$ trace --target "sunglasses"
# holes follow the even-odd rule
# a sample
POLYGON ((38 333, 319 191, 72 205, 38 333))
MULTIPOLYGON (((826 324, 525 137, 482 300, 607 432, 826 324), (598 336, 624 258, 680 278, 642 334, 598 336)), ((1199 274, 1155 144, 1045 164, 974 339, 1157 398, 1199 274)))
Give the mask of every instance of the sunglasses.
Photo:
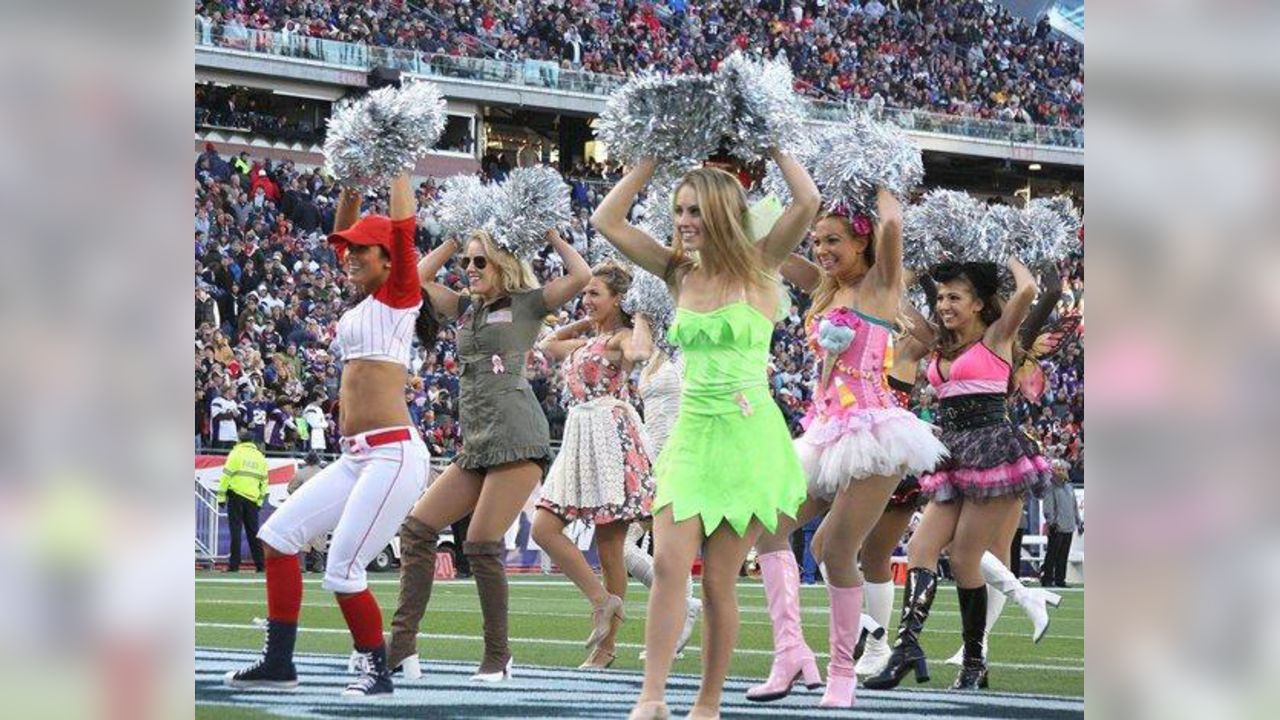
POLYGON ((487 257, 483 256, 463 256, 460 261, 461 266, 463 270, 467 270, 474 261, 475 269, 483 271, 487 266, 487 257))

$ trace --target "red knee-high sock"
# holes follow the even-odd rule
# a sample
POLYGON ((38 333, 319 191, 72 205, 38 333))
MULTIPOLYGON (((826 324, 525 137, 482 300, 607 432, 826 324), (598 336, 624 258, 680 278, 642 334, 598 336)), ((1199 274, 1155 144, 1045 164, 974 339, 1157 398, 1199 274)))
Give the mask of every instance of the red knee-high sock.
POLYGON ((356 649, 363 652, 375 649, 383 644, 382 619, 380 608, 375 598, 369 590, 366 589, 358 593, 350 595, 338 595, 337 600, 352 635, 356 649))
POLYGON ((299 616, 303 589, 299 559, 296 554, 285 556, 271 556, 266 558, 265 563, 267 590, 268 620, 296 624, 299 616))

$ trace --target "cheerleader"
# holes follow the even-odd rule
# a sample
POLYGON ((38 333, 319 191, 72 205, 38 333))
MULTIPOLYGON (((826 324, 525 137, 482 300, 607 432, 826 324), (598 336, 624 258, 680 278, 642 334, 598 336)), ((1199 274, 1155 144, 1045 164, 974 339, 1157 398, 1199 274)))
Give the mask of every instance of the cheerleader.
MULTIPOLYGON (((805 323, 809 343, 821 366, 812 408, 802 422, 806 433, 795 443, 808 479, 808 502, 797 523, 825 505, 830 508, 811 541, 811 551, 822 567, 830 601, 828 679, 821 707, 849 707, 854 703, 856 646, 860 637, 864 580, 856 561, 863 542, 880 517, 903 474, 931 470, 946 453, 928 425, 895 404, 884 375, 893 364, 892 332, 903 287, 901 206, 891 193, 881 190, 877 198, 878 226, 865 216, 838 210, 824 214, 813 228, 815 266, 795 255, 784 268, 784 274, 814 298, 805 323)), ((775 654, 769 679, 747 691, 747 699, 765 701, 785 697, 798 677, 812 688, 821 682, 813 655, 804 640, 800 625, 798 573, 789 538, 794 527, 781 524, 776 532, 763 536, 757 546, 773 629, 775 654)))
POLYGON ((476 230, 461 244, 446 242, 427 255, 419 265, 419 278, 437 313, 458 323, 457 346, 461 369, 459 406, 464 442, 460 453, 419 499, 400 531, 402 558, 399 605, 393 619, 389 655, 391 667, 402 666, 407 678, 421 675, 416 645, 417 631, 431 595, 439 530, 468 515, 472 516, 462 548, 476 581, 484 627, 484 655, 473 681, 500 682, 511 677, 512 659, 508 643, 508 590, 505 569, 505 534, 540 481, 551 453, 547 420, 523 371, 526 354, 530 351, 548 313, 573 298, 591 279, 591 269, 578 253, 552 229, 545 236, 562 261, 566 274, 540 288, 528 264, 501 246, 486 231, 476 230), (465 251, 460 263, 470 290, 463 296, 434 281, 438 271, 459 248, 465 251))
MULTIPOLYGON (((639 314, 634 319, 634 334, 654 349, 640 374, 637 388, 643 404, 644 424, 653 449, 652 458, 656 460, 665 444, 679 411, 683 364, 673 347, 670 353, 663 348, 664 342, 653 337, 653 326, 647 315, 639 314)), ((651 529, 651 521, 632 523, 627 532, 624 554, 624 561, 629 575, 651 590, 653 582, 653 560, 641 544, 651 529)), ((702 610, 702 600, 693 597, 693 584, 691 575, 687 587, 685 621, 676 644, 676 657, 681 658, 702 610)), ((646 656, 642 649, 639 659, 644 660, 646 656)))
POLYGON ((1019 433, 1007 417, 1005 405, 1017 332, 1035 297, 1037 287, 1031 274, 1016 258, 1008 261, 1017 287, 1006 304, 999 300, 997 268, 994 263, 945 263, 932 268, 931 277, 939 285, 934 312, 940 323, 926 377, 939 393, 942 439, 951 454, 935 472, 921 476, 921 488, 930 501, 908 547, 909 568, 896 642, 884 671, 866 681, 868 689, 895 688, 913 669, 918 682, 928 681, 927 660, 918 642, 937 590, 937 557, 948 545, 959 598, 965 661, 952 687, 969 691, 986 687, 989 681, 983 650, 988 597, 980 560, 1012 515, 1020 512, 1025 492, 1042 492, 1051 474, 1033 441, 1019 433))
MULTIPOLYGON (((883 513, 865 540, 858 560, 864 576, 864 612, 879 627, 887 627, 890 621, 895 590, 892 574, 892 556, 913 516, 925 503, 917 476, 908 474, 904 476, 891 495, 883 513)), ((894 362, 886 377, 896 405, 910 411, 913 391, 916 384, 920 360, 927 355, 929 346, 909 332, 899 336, 894 345, 894 362)), ((888 661, 891 648, 882 636, 864 634, 865 644, 855 667, 857 675, 874 675, 879 673, 888 661)), ((926 324, 905 296, 901 304, 903 314, 911 331, 926 324)), ((913 278, 908 277, 905 284, 910 287, 913 278)))
POLYGON ((627 582, 623 548, 628 526, 649 516, 653 498, 649 443, 636 409, 630 403, 627 381, 633 364, 647 359, 652 349, 647 338, 633 333, 620 303, 631 283, 631 274, 616 263, 609 262, 596 266, 581 298, 587 318, 551 334, 538 345, 545 354, 560 362, 568 411, 561 449, 549 471, 532 527, 533 538, 591 601, 593 629, 587 641, 588 657, 579 668, 604 669, 614 663, 616 630, 624 619, 623 604, 627 582), (593 524, 604 584, 596 577, 579 548, 564 533, 565 526, 576 519, 593 524))
POLYGON ((804 168, 789 155, 774 148, 769 153, 786 178, 793 200, 765 237, 753 243, 746 228, 748 206, 744 189, 735 176, 712 167, 688 171, 677 184, 673 199, 674 237, 670 249, 625 220, 635 197, 655 171, 653 158, 642 160, 621 179, 592 215, 593 225, 635 264, 666 280, 679 307, 668 335, 680 349, 685 363, 680 411, 656 466, 654 585, 647 611, 645 681, 630 719, 666 718, 665 689, 685 613, 686 588, 692 562, 701 548, 704 610, 702 683, 689 718, 718 718, 723 686, 738 628, 736 589, 738 575, 749 549, 762 530, 775 531, 782 517, 794 518, 805 496, 803 473, 782 414, 770 395, 767 379, 768 351, 781 298, 776 272, 802 238, 819 206, 819 193, 804 168))
MULTIPOLYGON (((1057 607, 1061 601, 1061 595, 1042 589, 1023 586, 1011 564, 1012 544, 1024 515, 1019 512, 1010 514, 988 551, 984 553, 980 565, 987 588, 987 609, 983 647, 985 656, 989 655, 989 636, 992 628, 1001 615, 1007 599, 1011 599, 1020 606, 1032 623, 1032 638, 1037 644, 1044 636, 1050 624, 1048 606, 1057 607)), ((1019 343, 1021 348, 1031 349, 1048 321, 1062 295, 1062 285, 1056 269, 1051 266, 1042 273, 1041 284, 1044 288, 1019 330, 1019 343)), ((962 645, 954 655, 946 660, 946 664, 963 666, 964 649, 962 645)), ((926 293, 936 297, 936 289, 930 281, 925 285, 926 293)), ((1020 396, 1016 392, 1010 395, 1010 401, 1020 396)), ((1032 356, 1027 362, 1037 362, 1032 356)))
POLYGON ((433 342, 437 328, 425 308, 415 269, 418 259, 414 243, 416 206, 408 175, 400 175, 391 184, 390 217, 371 215, 356 221, 361 195, 348 189, 343 191, 335 225, 338 229, 329 239, 361 299, 340 317, 336 341, 344 359, 340 388, 341 457, 311 478, 271 516, 258 532, 266 553, 267 638, 261 659, 250 667, 228 673, 224 682, 233 688, 293 688, 298 686, 293 656, 302 597, 299 551, 313 538, 332 531, 322 587, 334 592, 360 658, 361 676, 344 690, 344 696, 388 695, 393 689, 382 632, 382 615, 376 599, 368 589, 365 568, 388 543, 423 490, 429 467, 428 452, 412 423, 404 398, 415 330, 420 342, 433 342))

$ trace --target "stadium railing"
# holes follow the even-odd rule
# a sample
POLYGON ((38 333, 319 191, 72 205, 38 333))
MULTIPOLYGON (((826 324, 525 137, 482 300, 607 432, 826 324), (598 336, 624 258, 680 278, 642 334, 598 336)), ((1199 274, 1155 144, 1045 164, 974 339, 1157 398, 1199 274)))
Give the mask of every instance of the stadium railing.
MULTIPOLYGON (((559 68, 556 62, 532 60, 513 62, 484 58, 464 57, 317 38, 291 33, 250 29, 228 31, 224 28, 210 31, 197 27, 194 32, 195 45, 316 61, 331 65, 367 70, 382 66, 421 75, 512 85, 521 85, 604 97, 625 83, 628 77, 559 68)), ((877 107, 868 101, 857 99, 844 103, 809 101, 809 117, 814 120, 838 122, 846 117, 851 109, 867 110, 905 129, 987 140, 1071 148, 1084 148, 1083 129, 1065 126, 1044 126, 951 115, 912 109, 877 107)))

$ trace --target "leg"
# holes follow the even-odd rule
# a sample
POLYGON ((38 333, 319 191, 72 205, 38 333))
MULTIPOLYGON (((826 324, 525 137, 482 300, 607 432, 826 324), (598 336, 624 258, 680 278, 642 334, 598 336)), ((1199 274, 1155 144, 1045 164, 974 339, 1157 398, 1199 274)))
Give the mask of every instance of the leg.
POLYGON ((829 512, 815 535, 813 546, 815 555, 820 558, 826 579, 830 604, 829 629, 830 656, 827 690, 819 704, 824 707, 850 707, 853 703, 856 684, 854 652, 860 635, 862 602, 862 576, 857 567, 856 560, 863 542, 882 515, 889 499, 900 479, 893 476, 876 476, 857 480, 846 485, 837 495, 829 512))
POLYGON ((538 465, 528 460, 503 465, 489 470, 484 479, 463 549, 468 556, 477 587, 484 624, 485 653, 478 672, 472 679, 482 681, 499 681, 509 676, 511 656, 508 641, 508 589, 505 567, 506 548, 503 540, 507 529, 518 516, 541 478, 542 472, 538 465))
POLYGON ((242 529, 244 525, 244 508, 243 499, 234 492, 227 492, 226 501, 230 541, 227 568, 227 572, 238 572, 241 559, 241 545, 242 529))
MULTIPOLYGON (((470 522, 470 515, 468 515, 452 523, 450 527, 456 543, 467 536, 470 522)), ((465 554, 457 554, 456 572, 456 576, 461 579, 468 578, 471 576, 470 567, 465 554)))
MULTIPOLYGON (((981 559, 986 550, 996 542, 1001 529, 1007 529, 1009 514, 1021 507, 1021 498, 1017 496, 1005 496, 984 500, 965 500, 962 504, 950 553, 957 584, 964 645, 963 666, 953 685, 953 689, 973 690, 987 686, 987 670, 984 656, 987 609, 987 596, 986 581, 981 571, 981 559)), ((1007 544, 1007 538, 1000 538, 1001 544, 1007 544)))
POLYGON ((736 593, 736 585, 740 568, 761 529, 757 521, 752 520, 745 536, 739 536, 726 524, 722 524, 705 540, 702 581, 704 602, 704 614, 702 660, 702 682, 689 717, 700 714, 712 717, 719 717, 723 686, 729 667, 731 655, 737 639, 739 627, 739 615, 736 593))
MULTIPOLYGON (((990 548, 984 553, 980 562, 980 569, 986 583, 986 613, 983 645, 985 658, 989 653, 989 638, 991 630, 1001 615, 1006 601, 1006 594, 1000 589, 1001 585, 991 579, 993 572, 999 572, 1003 575, 1013 576, 1008 570, 1008 553, 1011 546, 1010 537, 1016 532, 1021 519, 1021 504, 1009 508, 1008 516, 1001 521, 990 548)), ((954 655, 946 660, 946 664, 963 666, 964 651, 963 644, 954 655)))
POLYGON ((803 638, 800 608, 800 577, 795 555, 788 538, 795 528, 806 525, 827 507, 824 501, 809 498, 801 507, 794 521, 781 514, 774 534, 762 534, 756 545, 772 629, 774 656, 770 673, 765 682, 748 689, 746 699, 761 702, 776 700, 787 696, 797 678, 802 677, 806 686, 813 690, 822 683, 813 653, 803 638))
POLYGON ((653 563, 651 557, 639 544, 646 532, 649 521, 632 523, 628 528, 624 548, 624 559, 628 574, 636 579, 647 588, 651 588, 653 581, 653 563))
MULTIPOLYGON (((889 507, 880 518, 863 544, 860 558, 864 579, 864 603, 868 617, 881 627, 889 627, 895 591, 892 575, 892 556, 900 541, 913 513, 911 507, 889 507)), ((883 637, 867 636, 863 653, 856 666, 856 673, 863 675, 875 675, 882 671, 889 658, 889 642, 883 637)))
MULTIPOLYGON (((627 529, 627 523, 616 522, 603 525, 597 525, 595 538, 601 566, 601 573, 607 593, 623 600, 627 587, 627 575, 623 558, 627 529)), ((615 645, 616 635, 622 619, 615 615, 611 620, 608 633, 600 642, 599 649, 611 659, 615 653, 615 645)))
MULTIPOLYGON (((578 546, 564 534, 565 521, 543 506, 536 511, 532 532, 536 543, 559 565, 562 570, 588 599, 592 607, 593 629, 586 642, 589 654, 594 656, 596 647, 610 632, 615 617, 621 618, 623 604, 620 596, 610 592, 595 574, 578 546)), ((596 527, 596 535, 599 542, 601 527, 596 527)), ((602 547, 602 568, 604 563, 602 547)), ((625 588, 625 574, 622 583, 625 588)))
MULTIPOLYGON (((391 622, 391 636, 388 645, 388 665, 393 668, 404 664, 405 676, 413 680, 420 672, 416 644, 417 633, 431 595, 435 572, 438 531, 468 513, 474 506, 479 496, 482 476, 452 464, 432 483, 401 526, 401 573, 398 603, 391 622)), ((455 537, 455 543, 462 539, 455 537)))
POLYGON ((661 509, 654 517, 654 582, 648 606, 645 634, 646 655, 644 680, 637 706, 662 703, 665 699, 665 688, 682 622, 686 590, 691 566, 703 539, 701 521, 697 516, 675 523, 670 506, 661 509))
POLYGON ((609 594, 586 560, 583 554, 574 542, 563 533, 567 523, 561 518, 545 508, 538 508, 533 521, 532 532, 535 541, 559 566, 561 570, 578 588, 595 608, 601 606, 609 594))
POLYGON ((264 572, 264 560, 263 547, 261 541, 257 536, 259 528, 259 519, 260 507, 246 500, 243 515, 245 528, 250 549, 250 553, 254 563, 256 572, 264 572))
POLYGON ((298 551, 312 538, 327 532, 336 526, 356 479, 356 473, 350 462, 344 458, 326 467, 298 490, 263 524, 258 533, 264 545, 267 594, 267 639, 262 659, 245 669, 228 672, 224 680, 227 685, 236 688, 268 687, 273 688, 291 688, 297 685, 296 672, 292 661, 303 590, 298 551))
POLYGON ((917 682, 927 682, 929 678, 927 660, 918 640, 928 618, 937 589, 937 575, 934 569, 942 549, 950 543, 960 512, 962 501, 946 503, 930 502, 919 525, 908 544, 909 569, 906 583, 896 642, 884 669, 877 675, 866 680, 865 687, 869 689, 891 689, 897 686, 906 675, 914 670, 917 682))

